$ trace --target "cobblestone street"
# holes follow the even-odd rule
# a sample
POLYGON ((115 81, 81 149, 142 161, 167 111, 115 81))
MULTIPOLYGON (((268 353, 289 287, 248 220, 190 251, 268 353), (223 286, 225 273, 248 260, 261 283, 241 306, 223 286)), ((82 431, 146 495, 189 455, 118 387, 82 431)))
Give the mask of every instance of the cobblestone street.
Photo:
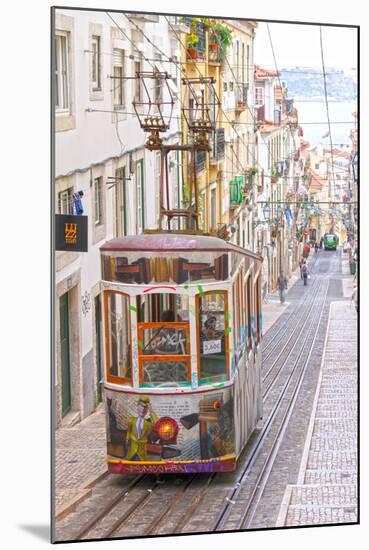
MULTIPOLYGON (((317 258, 311 258, 310 266, 315 279, 329 277, 328 302, 323 309, 323 326, 329 327, 319 331, 319 348, 315 353, 312 373, 306 381, 303 410, 291 420, 291 428, 286 434, 280 450, 280 460, 276 462, 260 503, 259 510, 251 527, 290 526, 341 523, 355 523, 357 519, 357 362, 356 352, 357 313, 350 299, 352 290, 352 276, 348 273, 347 257, 341 254, 323 254, 317 258), (305 429, 293 426, 302 419, 305 429)), ((106 448, 103 404, 100 404, 96 412, 75 426, 62 428, 57 431, 56 442, 56 514, 60 521, 81 502, 90 498, 94 487, 106 474, 106 448)), ((273 331, 279 331, 305 291, 297 272, 290 279, 286 305, 280 305, 277 293, 268 294, 263 312, 263 318, 266 338, 273 340, 273 331)), ((227 483, 212 487, 213 500, 220 503, 224 497, 227 483)), ((191 523, 185 531, 191 532, 195 525, 191 523)), ((231 476, 227 484, 234 483, 231 476)))

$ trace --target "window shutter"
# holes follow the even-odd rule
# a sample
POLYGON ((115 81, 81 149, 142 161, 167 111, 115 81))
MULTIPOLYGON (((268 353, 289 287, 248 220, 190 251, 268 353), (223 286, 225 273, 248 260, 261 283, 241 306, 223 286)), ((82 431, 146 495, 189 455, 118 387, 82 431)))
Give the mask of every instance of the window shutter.
POLYGON ((113 51, 113 65, 116 66, 121 66, 123 65, 122 58, 123 58, 122 53, 123 53, 121 49, 118 49, 114 48, 113 51))

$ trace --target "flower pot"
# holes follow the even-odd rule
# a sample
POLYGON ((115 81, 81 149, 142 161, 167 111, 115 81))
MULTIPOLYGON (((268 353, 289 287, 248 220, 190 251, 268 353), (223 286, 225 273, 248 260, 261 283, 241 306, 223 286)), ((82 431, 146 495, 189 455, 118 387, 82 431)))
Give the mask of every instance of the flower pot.
POLYGON ((187 48, 187 53, 188 57, 192 59, 196 59, 197 57, 197 50, 192 48, 187 48))
POLYGON ((271 177, 271 181, 272 185, 273 183, 277 183, 278 179, 277 177, 271 177))

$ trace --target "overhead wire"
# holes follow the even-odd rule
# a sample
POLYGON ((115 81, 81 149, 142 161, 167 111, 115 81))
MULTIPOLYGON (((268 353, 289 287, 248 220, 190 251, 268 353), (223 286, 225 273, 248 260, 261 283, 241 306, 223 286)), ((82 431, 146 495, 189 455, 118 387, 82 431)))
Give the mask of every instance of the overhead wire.
MULTIPOLYGON (((126 14, 124 14, 130 23, 134 25, 143 35, 148 42, 163 56, 167 57, 169 60, 161 59, 160 62, 167 62, 174 63, 182 73, 186 73, 186 70, 180 67, 181 63, 177 60, 174 59, 164 52, 155 44, 151 40, 126 14)), ((108 12, 106 13, 139 54, 142 55, 142 53, 108 12)), ((226 123, 231 124, 234 129, 235 124, 243 124, 251 126, 255 126, 255 118, 253 123, 243 123, 229 120, 229 119, 222 107, 221 110, 228 120, 224 121, 220 121, 220 125, 226 123)), ((245 173, 245 168, 234 151, 234 147, 231 147, 233 155, 235 156, 237 162, 245 173)), ((248 150, 251 144, 246 144, 242 136, 239 135, 237 131, 234 130, 237 136, 237 137, 241 139, 248 150)), ((149 63, 155 72, 158 69, 150 62, 150 58, 144 57, 143 59, 149 63)), ((166 18, 169 26, 170 26, 178 38, 178 35, 167 18, 166 18)), ((301 123, 304 124, 325 124, 325 122, 310 122, 308 123, 301 123)), ((201 78, 205 78, 197 66, 196 65, 196 68, 201 78)), ((234 77, 235 77, 233 70, 227 58, 226 60, 234 77)), ((215 90, 215 95, 218 100, 218 105, 222 105, 218 95, 215 90)), ((351 124, 353 123, 348 121, 346 122, 335 122, 338 123, 347 123, 351 124)), ((129 58, 134 58, 134 56, 130 54, 129 58)), ((265 144, 269 149, 268 144, 263 140, 265 144)), ((295 151, 295 143, 291 132, 293 140, 295 151)), ((183 105, 180 99, 178 100, 183 107, 183 105)), ((179 42, 183 45, 183 44, 179 37, 179 42)), ((253 114, 248 106, 250 112, 253 117, 253 114)), ((179 119, 180 121, 181 117, 173 117, 179 119)), ((125 113, 135 115, 135 113, 129 113, 125 113)), ((257 164, 262 168, 259 163, 257 164)), ((153 60, 158 62, 159 60, 153 60)), ((271 45, 273 49, 272 42, 271 45)), ((279 82, 281 86, 280 79, 279 82)), ((118 110, 114 112, 119 112, 118 110)))
POLYGON ((333 151, 332 139, 331 126, 329 114, 327 87, 325 69, 324 56, 323 49, 322 28, 320 25, 319 29, 320 33, 320 47, 322 64, 323 74, 324 90, 326 110, 327 115, 328 127, 329 136, 330 140, 331 152, 331 161, 333 181, 333 194, 335 199, 335 174, 334 170, 333 151))

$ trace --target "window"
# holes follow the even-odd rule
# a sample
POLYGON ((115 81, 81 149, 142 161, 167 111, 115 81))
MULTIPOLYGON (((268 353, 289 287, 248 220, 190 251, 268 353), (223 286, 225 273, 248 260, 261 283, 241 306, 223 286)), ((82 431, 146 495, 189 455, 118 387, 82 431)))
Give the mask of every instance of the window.
POLYGON ((116 221, 115 225, 116 229, 116 237, 121 237, 127 235, 127 219, 128 211, 126 207, 126 167, 123 167, 116 170, 115 173, 116 183, 115 187, 116 209, 116 221))
POLYGON ((236 42, 236 81, 238 85, 239 80, 240 70, 239 50, 239 46, 240 46, 238 39, 236 42))
POLYGON ((210 291, 196 297, 197 309, 198 356, 199 374, 199 383, 204 384, 223 382, 227 379, 229 369, 228 336, 228 295, 226 291, 210 291))
POLYGON ((249 85, 250 79, 250 47, 251 46, 247 45, 247 59, 246 64, 247 62, 246 69, 246 80, 249 85))
POLYGON ((190 384, 190 352, 189 303, 188 296, 167 294, 150 294, 137 297, 139 357, 140 385, 144 387, 165 386, 185 386, 190 384))
POLYGON ((70 214, 72 209, 71 208, 72 194, 73 190, 74 189, 70 188, 66 190, 59 193, 58 198, 58 210, 60 214, 70 214))
POLYGON ((94 179, 94 220, 95 226, 102 225, 103 221, 103 180, 102 176, 94 179))
POLYGON ((92 40, 91 47, 92 45, 91 64, 91 75, 92 87, 95 92, 101 90, 101 36, 92 36, 92 40))
POLYGON ((135 61, 134 64, 134 74, 135 78, 134 83, 134 100, 141 103, 142 99, 141 80, 141 79, 137 77, 137 74, 141 73, 142 68, 141 67, 141 61, 135 61))
POLYGON ((260 106, 264 104, 264 89, 261 87, 255 87, 255 104, 256 106, 260 106))
POLYGON ((247 317, 246 315, 247 325, 247 335, 248 335, 247 339, 248 349, 251 349, 252 345, 252 318, 251 320, 252 315, 251 310, 252 312, 252 281, 250 275, 247 279, 246 286, 247 291, 246 302, 246 309, 247 317))
POLYGON ((211 190, 210 205, 210 224, 212 229, 216 229, 217 224, 216 223, 217 219, 216 212, 216 188, 211 190))
POLYGON ((114 108, 120 107, 125 105, 125 91, 124 68, 124 50, 118 49, 113 49, 113 88, 114 108))
POLYGON ((206 217, 207 219, 206 212, 206 192, 204 191, 200 193, 200 228, 205 231, 206 225, 206 217))
POLYGON ((114 383, 132 384, 131 355, 130 333, 131 329, 130 324, 129 296, 115 291, 104 291, 105 311, 106 352, 106 358, 107 380, 114 383))
POLYGON ((145 228, 145 222, 144 199, 144 183, 143 164, 143 160, 141 160, 136 163, 136 188, 137 196, 136 194, 137 200, 137 216, 136 225, 138 234, 142 233, 145 228))
MULTIPOLYGON (((162 87, 163 82, 161 77, 159 73, 157 77, 157 78, 154 79, 154 101, 157 102, 161 102, 162 100, 163 86, 162 87)), ((156 65, 155 64, 155 68, 158 74, 159 72, 160 74, 160 67, 156 65)), ((159 64, 161 60, 159 55, 157 56, 156 57, 159 64)))
POLYGON ((259 275, 256 282, 254 287, 255 293, 254 301, 255 307, 255 317, 256 337, 256 343, 259 343, 261 341, 262 331, 261 305, 261 276, 259 275))
POLYGON ((61 111, 68 112, 70 105, 69 98, 68 53, 68 33, 57 31, 55 39, 55 102, 56 110, 60 112, 61 111))

